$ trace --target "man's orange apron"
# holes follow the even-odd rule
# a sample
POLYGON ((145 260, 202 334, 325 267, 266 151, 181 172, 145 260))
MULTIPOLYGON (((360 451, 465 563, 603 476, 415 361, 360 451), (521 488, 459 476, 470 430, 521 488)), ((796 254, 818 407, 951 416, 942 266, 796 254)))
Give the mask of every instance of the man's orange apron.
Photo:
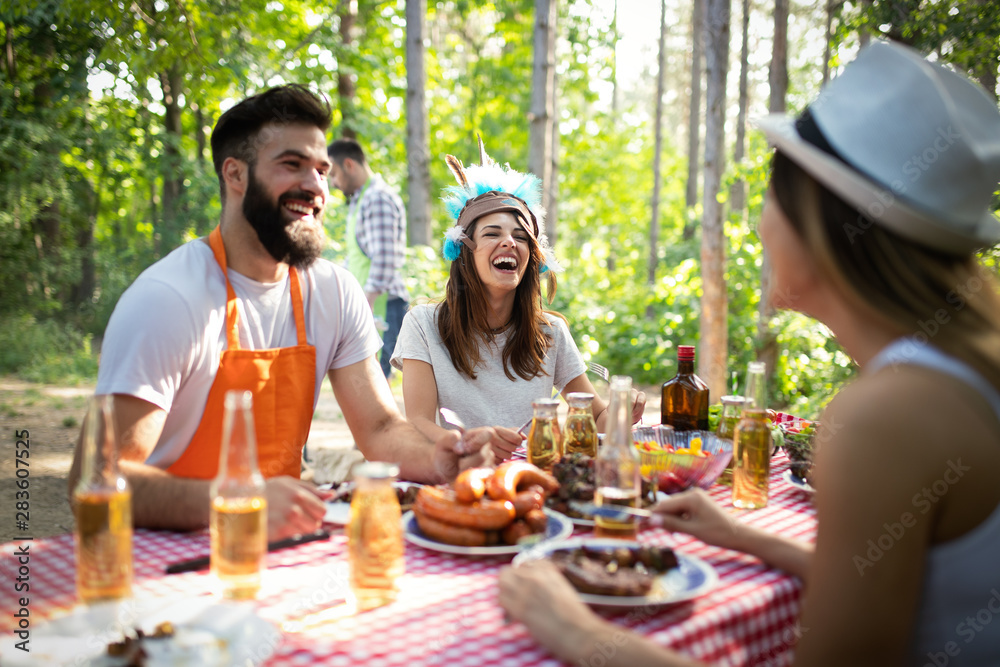
POLYGON ((167 470, 170 474, 188 478, 211 479, 217 474, 220 456, 225 395, 230 390, 250 390, 253 396, 253 414, 256 431, 259 468, 265 478, 281 475, 300 477, 302 449, 308 437, 313 413, 316 366, 316 348, 307 343, 304 316, 303 298, 296 269, 289 266, 289 280, 298 344, 292 347, 258 350, 240 350, 238 330, 236 295, 228 279, 226 256, 220 230, 217 226, 210 235, 209 243, 226 281, 227 293, 226 319, 227 349, 222 352, 217 375, 210 390, 200 423, 185 452, 167 470))

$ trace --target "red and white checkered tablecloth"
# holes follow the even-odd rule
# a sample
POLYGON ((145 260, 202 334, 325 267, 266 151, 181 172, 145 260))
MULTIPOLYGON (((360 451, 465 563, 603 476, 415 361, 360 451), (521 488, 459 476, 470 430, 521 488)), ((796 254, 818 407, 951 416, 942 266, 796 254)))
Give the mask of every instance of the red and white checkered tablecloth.
MULTIPOLYGON (((341 618, 303 632, 286 632, 266 664, 276 666, 364 664, 369 667, 410 667, 416 665, 446 665, 450 667, 496 667, 561 664, 536 644, 521 624, 505 622, 497 601, 496 574, 510 558, 470 558, 431 551, 406 543, 406 573, 397 602, 366 613, 341 618)), ((621 611, 600 611, 607 619, 694 658, 718 665, 789 665, 795 642, 801 582, 746 555, 713 547, 685 535, 671 535, 657 528, 641 532, 640 541, 670 545, 713 565, 719 576, 718 587, 691 602, 621 611)), ((339 605, 347 591, 346 537, 338 530, 331 539, 268 554, 268 571, 256 606, 258 614, 278 625, 339 605)), ((212 595, 214 581, 207 571, 165 576, 165 565, 208 553, 208 533, 185 534, 137 529, 134 536, 135 595, 191 598, 212 595)), ((30 542, 30 609, 33 625, 70 610, 75 604, 73 537, 69 534, 30 542)), ((781 479, 788 462, 781 453, 773 460, 769 505, 756 511, 733 511, 738 520, 790 537, 812 542, 815 536, 815 514, 810 497, 781 479)), ((0 578, 6 587, 0 605, 0 632, 11 632, 15 601, 10 594, 18 567, 13 555, 18 543, 1 545, 0 578)), ((728 506, 729 488, 717 485, 710 490, 712 497, 728 506)))

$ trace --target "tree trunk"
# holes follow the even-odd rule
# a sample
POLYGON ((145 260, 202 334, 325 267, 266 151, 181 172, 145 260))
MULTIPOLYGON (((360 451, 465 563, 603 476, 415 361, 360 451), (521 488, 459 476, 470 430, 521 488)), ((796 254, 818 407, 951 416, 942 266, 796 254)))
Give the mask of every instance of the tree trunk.
POLYGON ((703 287, 699 360, 699 374, 707 382, 711 395, 722 396, 726 387, 728 343, 727 318, 727 291, 724 277, 726 260, 722 205, 718 199, 724 165, 725 99, 729 52, 731 0, 707 0, 706 25, 706 127, 701 262, 701 274, 703 287))
POLYGON ((658 258, 659 211, 661 194, 662 168, 662 125, 664 84, 666 64, 666 0, 661 0, 661 12, 655 106, 654 117, 654 134, 653 187, 651 207, 651 217, 649 229, 649 248, 647 284, 651 286, 655 284, 658 258))
MULTIPOLYGON (((535 11, 534 42, 534 57, 530 120, 529 154, 528 169, 542 180, 544 193, 548 192, 551 185, 551 155, 553 118, 552 95, 555 67, 555 44, 557 9, 557 0, 536 0, 535 11)), ((556 242, 556 230, 551 220, 547 218, 545 231, 553 247, 556 242)))
POLYGON ((87 304, 92 300, 96 287, 96 250, 93 244, 93 237, 99 211, 99 195, 88 180, 83 179, 78 189, 82 190, 81 197, 84 201, 85 218, 76 233, 76 242, 80 255, 80 276, 78 281, 71 289, 70 298, 71 304, 78 309, 87 304))
MULTIPOLYGON (((870 44, 871 32, 867 28, 863 27, 859 29, 859 48, 863 49, 870 44)), ((861 5, 872 5, 874 0, 861 0, 861 5)), ((864 8, 863 13, 869 13, 869 8, 864 8)))
POLYGON ((559 173, 561 138, 558 120, 559 116, 558 73, 554 71, 553 78, 552 101, 553 120, 551 134, 551 148, 550 185, 546 191, 546 214, 547 226, 551 226, 552 230, 558 230, 559 173))
POLYGON ((355 49, 354 27, 358 17, 358 11, 357 0, 345 0, 340 2, 338 10, 339 24, 340 48, 337 60, 337 82, 338 98, 341 116, 340 136, 344 138, 356 139, 355 106, 356 88, 353 69, 348 62, 350 53, 355 49))
POLYGON ((431 241, 431 222, 429 152, 429 121, 426 103, 426 76, 424 58, 425 19, 427 8, 426 0, 406 0, 406 60, 407 82, 407 150, 408 174, 408 224, 410 245, 429 245, 431 241))
MULTIPOLYGON (((1000 59, 1000 51, 996 37, 989 42, 990 47, 984 57, 980 58, 973 68, 973 76, 996 103, 998 99, 997 93, 998 59, 1000 59)), ((987 16, 996 11, 995 6, 991 8, 989 5, 994 5, 993 0, 977 0, 975 4, 979 5, 980 16, 987 16)))
POLYGON ((159 73, 165 109, 164 119, 163 158, 161 164, 163 225, 157 232, 157 252, 162 255, 175 247, 181 238, 181 229, 182 223, 179 206, 183 185, 180 148, 182 136, 180 97, 182 93, 182 75, 176 63, 166 71, 159 73))
MULTIPOLYGON (((769 109, 770 113, 783 113, 786 109, 787 79, 787 30, 789 6, 788 0, 776 0, 773 17, 774 21, 774 35, 769 76, 770 88, 769 109)), ((771 274, 769 256, 766 250, 762 249, 761 280, 761 293, 758 308, 758 316, 756 354, 757 361, 764 361, 768 380, 772 377, 777 360, 777 337, 770 324, 775 312, 774 307, 769 295, 771 274)))
MULTIPOLYGON (((749 26, 750 4, 749 0, 742 0, 742 39, 739 86, 739 107, 736 131, 736 145, 734 151, 734 164, 739 168, 745 156, 746 132, 746 119, 748 111, 748 90, 749 26)), ((730 191, 730 211, 737 213, 741 218, 745 215, 746 197, 746 183, 741 177, 732 184, 730 191)))
POLYGON ((823 72, 822 85, 825 86, 828 82, 830 78, 829 66, 832 52, 832 42, 833 38, 832 31, 832 23, 835 4, 834 0, 828 0, 826 7, 825 42, 823 62, 823 72))
MULTIPOLYGON (((692 215, 691 210, 696 206, 698 199, 698 177, 702 165, 700 163, 701 97, 704 73, 702 63, 705 33, 705 0, 692 0, 692 48, 688 129, 688 167, 685 200, 685 205, 688 210, 688 216, 692 215)), ((693 238, 695 225, 690 218, 685 224, 683 238, 688 239, 693 238)))
POLYGON ((200 105, 194 107, 196 127, 195 135, 197 146, 197 153, 196 157, 203 170, 207 167, 206 154, 206 148, 207 144, 205 128, 205 121, 203 112, 200 105))
POLYGON ((13 27, 9 22, 6 27, 5 59, 7 72, 9 81, 13 83, 17 77, 17 72, 16 61, 13 46, 13 27))
POLYGON ((617 80, 617 45, 619 40, 618 25, 618 0, 614 0, 612 23, 612 38, 613 42, 612 46, 611 63, 612 93, 612 121, 617 124, 620 110, 619 91, 617 80))

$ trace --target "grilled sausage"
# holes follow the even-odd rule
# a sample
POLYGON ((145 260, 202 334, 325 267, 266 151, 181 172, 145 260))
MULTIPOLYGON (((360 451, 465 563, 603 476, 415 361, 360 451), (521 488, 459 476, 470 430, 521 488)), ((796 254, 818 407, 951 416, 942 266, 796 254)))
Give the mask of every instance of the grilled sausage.
POLYGON ((487 531, 464 527, 446 523, 425 515, 422 511, 414 509, 414 515, 421 531, 429 538, 436 541, 457 546, 471 547, 487 545, 488 539, 487 531))
POLYGON ((495 500, 513 501, 519 488, 524 489, 536 484, 542 487, 547 495, 559 490, 559 482, 550 474, 525 461, 509 461, 500 465, 487 483, 487 494, 495 500))
POLYGON ((424 515, 449 524, 481 530, 499 530, 509 525, 515 516, 515 510, 512 502, 484 499, 468 505, 458 501, 453 490, 445 487, 424 486, 419 492, 414 506, 415 510, 419 509, 424 515))
POLYGON ((456 498, 461 502, 470 504, 483 498, 486 492, 486 481, 494 474, 495 470, 491 468, 470 468, 460 473, 456 479, 454 485, 456 498))

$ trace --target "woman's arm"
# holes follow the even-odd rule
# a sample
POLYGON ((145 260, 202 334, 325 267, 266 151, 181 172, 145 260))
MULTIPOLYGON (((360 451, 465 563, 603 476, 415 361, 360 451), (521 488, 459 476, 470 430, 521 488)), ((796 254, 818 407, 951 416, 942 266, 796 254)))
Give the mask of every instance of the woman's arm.
MULTIPOLYGON (((437 386, 432 366, 426 362, 414 359, 403 359, 402 385, 406 417, 418 430, 430 439, 435 441, 448 431, 436 423, 436 417, 439 406, 437 386)), ((463 437, 469 448, 479 448, 489 444, 495 457, 501 460, 509 459, 514 451, 522 442, 522 436, 512 429, 499 427, 475 427, 467 430, 463 437)))
MULTIPOLYGON (((603 433, 606 425, 608 404, 597 392, 587 375, 584 373, 574 378, 563 388, 561 395, 568 401, 568 394, 572 392, 585 392, 593 395, 592 409, 598 432, 603 433)), ((638 422, 642 417, 645 408, 646 396, 644 392, 633 389, 631 393, 632 401, 632 423, 638 422)))

